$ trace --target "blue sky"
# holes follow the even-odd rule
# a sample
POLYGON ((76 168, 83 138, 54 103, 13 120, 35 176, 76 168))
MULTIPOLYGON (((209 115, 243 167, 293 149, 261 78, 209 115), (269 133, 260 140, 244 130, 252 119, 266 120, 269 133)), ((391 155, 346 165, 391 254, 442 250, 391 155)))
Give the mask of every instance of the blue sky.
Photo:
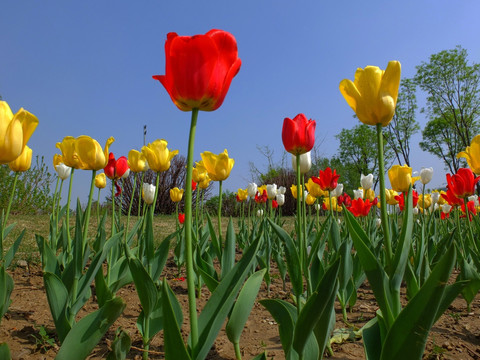
MULTIPOLYGON (((0 61, 0 94, 16 112, 22 106, 36 115, 41 122, 29 143, 35 154, 43 155, 51 168, 52 157, 57 151, 55 144, 66 136, 90 135, 103 145, 110 135, 116 138, 111 150, 117 156, 126 155, 131 148, 140 149, 143 143, 143 124, 148 128, 147 143, 161 137, 166 139, 171 147, 186 156, 190 114, 177 110, 160 83, 150 77, 155 74, 164 74, 165 65, 164 44, 168 31, 184 35, 202 34, 213 28, 229 31, 236 37, 242 65, 222 106, 216 112, 200 112, 195 147, 196 160, 205 149, 219 154, 225 147, 236 161, 230 177, 223 187, 233 191, 251 181, 248 163, 253 162, 257 168, 265 169, 268 163, 256 146, 267 146, 274 151, 274 160, 280 161, 284 150, 281 139, 282 119, 303 113, 309 118, 316 120, 320 154, 330 157, 337 150, 338 142, 334 137, 343 129, 358 124, 338 89, 338 83, 345 78, 353 79, 355 68, 373 65, 385 68, 389 60, 400 60, 403 78, 415 75, 415 67, 434 53, 460 45, 468 51, 470 61, 480 63, 479 23, 480 3, 474 0, 376 1, 287 1, 283 0, 231 1, 86 1, 80 2, 3 0, 0 15, 1 52, 0 61)), ((431 187, 445 185, 443 164, 432 156, 422 152, 415 143, 412 153, 412 168, 419 170, 424 166, 433 166, 436 173, 431 187)), ((84 173, 74 178, 75 196, 86 202, 90 174, 84 173)), ((422 128, 427 120, 419 112, 417 118, 422 128)), ((419 108, 425 104, 419 93, 419 108)))

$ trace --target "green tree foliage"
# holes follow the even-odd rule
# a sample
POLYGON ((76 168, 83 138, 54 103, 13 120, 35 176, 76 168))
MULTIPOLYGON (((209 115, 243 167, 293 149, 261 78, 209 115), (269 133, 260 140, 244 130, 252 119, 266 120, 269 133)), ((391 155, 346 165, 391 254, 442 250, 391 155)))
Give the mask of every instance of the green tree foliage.
MULTIPOLYGON (((378 153, 376 143, 376 131, 374 127, 363 124, 359 124, 350 129, 343 129, 336 136, 340 143, 339 145, 338 156, 331 159, 331 167, 336 168, 342 177, 338 180, 343 183, 346 189, 357 189, 360 185, 360 177, 362 173, 365 175, 372 173, 378 180, 378 153)), ((386 168, 390 166, 394 157, 394 152, 389 146, 384 145, 384 153, 386 168)))
POLYGON ((410 167, 410 143, 412 135, 413 135, 419 131, 420 127, 418 123, 415 119, 417 106, 416 93, 416 87, 415 82, 411 79, 403 79, 401 82, 397 102, 395 114, 391 122, 384 130, 385 138, 388 145, 394 152, 396 159, 399 164, 406 164, 410 167))
POLYGON ((450 171, 458 169, 459 164, 456 158, 456 153, 470 144, 473 137, 479 132, 480 104, 480 64, 468 64, 468 55, 466 50, 458 46, 454 49, 442 51, 436 54, 431 55, 429 62, 424 62, 418 66, 414 80, 427 95, 427 105, 422 111, 426 113, 429 120, 422 134, 424 139, 420 145, 422 149, 429 152, 442 159, 450 171))
MULTIPOLYGON (((19 173, 11 209, 11 214, 34 214, 40 212, 47 212, 52 209, 53 201, 53 196, 50 192, 50 186, 54 178, 49 172, 47 166, 44 162, 44 157, 37 156, 34 164, 30 170, 19 173)), ((6 164, 0 167, 0 209, 6 209, 10 198, 14 180, 14 174, 6 164)))

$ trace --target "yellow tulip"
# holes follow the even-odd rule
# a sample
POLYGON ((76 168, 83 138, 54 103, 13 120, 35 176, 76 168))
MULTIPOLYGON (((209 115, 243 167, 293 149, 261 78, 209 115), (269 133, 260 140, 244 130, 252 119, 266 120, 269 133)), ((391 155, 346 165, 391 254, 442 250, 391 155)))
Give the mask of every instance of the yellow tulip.
POLYGON ((62 153, 62 160, 65 165, 73 168, 78 169, 82 168, 82 164, 75 147, 76 139, 71 136, 66 136, 62 141, 57 143, 56 146, 62 153))
POLYGON ((439 192, 440 194, 439 200, 438 200, 437 204, 440 206, 445 204, 448 203, 447 200, 442 197, 442 194, 446 195, 446 192, 442 190, 440 191, 436 190, 432 192, 439 192))
MULTIPOLYGON (((291 185, 290 189, 293 197, 296 199, 297 199, 297 186, 295 185, 291 185)), ((300 192, 302 198, 303 196, 303 188, 301 185, 301 189, 300 192)))
POLYGON ((375 66, 368 66, 364 69, 358 68, 356 72, 354 81, 347 79, 342 80, 339 87, 341 92, 348 104, 354 111, 361 122, 368 125, 382 124, 384 127, 388 125, 394 114, 397 100, 401 71, 401 64, 397 61, 390 61, 385 71, 375 66))
POLYGON ((463 151, 457 154, 457 159, 462 157, 466 159, 468 164, 470 168, 476 175, 480 175, 480 134, 475 136, 470 145, 466 147, 465 151, 463 151))
POLYGON ((246 201, 248 197, 248 191, 240 188, 237 192, 238 200, 241 202, 246 201))
POLYGON ((140 152, 134 149, 133 149, 129 151, 128 156, 128 165, 131 171, 135 173, 141 172, 145 171, 147 166, 147 162, 146 158, 143 153, 140 152))
POLYGON ((202 189, 204 190, 207 189, 210 184, 211 180, 208 176, 205 179, 198 183, 198 186, 202 189))
POLYGON ((150 143, 146 146, 142 146, 142 152, 147 159, 149 168, 156 172, 161 172, 166 171, 170 168, 171 162, 174 156, 178 155, 178 150, 171 151, 167 148, 168 142, 163 139, 158 139, 150 143))
POLYGON ((96 140, 86 135, 78 136, 75 142, 75 149, 80 159, 81 165, 81 169, 86 170, 100 170, 106 167, 109 159, 109 146, 116 140, 111 136, 106 142, 104 150, 96 140))
POLYGON ((306 198, 305 201, 307 205, 313 205, 316 201, 316 197, 313 196, 309 193, 306 198))
POLYGON ((100 173, 96 175, 95 180, 95 185, 98 189, 102 189, 106 187, 106 177, 105 173, 100 173))
MULTIPOLYGON (((386 199, 387 204, 390 205, 397 205, 398 203, 398 201, 394 197, 400 195, 395 190, 391 189, 385 189, 386 199)), ((380 204, 380 201, 377 203, 380 204)))
MULTIPOLYGON (((331 197, 331 205, 333 210, 339 212, 340 212, 344 209, 340 206, 338 206, 337 199, 336 197, 331 197)), ((329 209, 330 211, 330 198, 326 197, 323 199, 323 203, 328 211, 329 209)))
POLYGON ((56 166, 62 163, 64 163, 62 156, 58 154, 54 154, 53 161, 53 165, 55 169, 56 167, 56 166))
POLYGON ((328 191, 323 191, 320 186, 320 185, 314 182, 313 181, 310 177, 307 183, 305 186, 308 191, 310 195, 316 198, 322 197, 328 197, 328 191))
POLYGON ((367 200, 367 199, 371 201, 369 202, 373 202, 376 196, 374 190, 370 188, 371 189, 364 190, 364 199, 367 200))
POLYGON ((180 202, 182 199, 184 191, 183 189, 179 189, 178 187, 173 187, 175 188, 170 189, 170 197, 173 202, 180 202))
POLYGON ((412 177, 412 169, 406 165, 401 166, 399 165, 395 165, 388 170, 388 174, 390 182, 392 189, 398 192, 404 192, 408 191, 410 185, 411 185, 421 177, 412 177))
POLYGON ((266 192, 267 186, 266 184, 262 185, 257 187, 257 191, 261 196, 265 190, 266 192))
POLYGON ((420 193, 417 204, 419 208, 423 209, 427 209, 431 206, 432 202, 431 195, 429 194, 425 194, 425 198, 422 193, 421 195, 420 193))
POLYGON ((17 172, 23 172, 29 170, 31 166, 32 156, 32 149, 27 146, 25 146, 20 156, 18 157, 13 161, 7 164, 12 171, 17 172))
POLYGON ((222 181, 228 178, 232 169, 234 165, 234 159, 229 158, 227 150, 225 148, 224 152, 217 155, 212 153, 208 151, 201 153, 202 160, 205 167, 210 178, 215 181, 222 181))
POLYGON ((207 172, 203 164, 203 161, 198 161, 200 162, 196 162, 196 166, 192 171, 192 180, 196 182, 196 183, 200 183, 205 180, 208 175, 207 176, 207 172))
POLYGON ((13 161, 22 154, 28 141, 38 125, 38 119, 32 114, 22 108, 14 115, 13 114, 7 102, 3 101, 0 101, 0 165, 9 163, 13 161))

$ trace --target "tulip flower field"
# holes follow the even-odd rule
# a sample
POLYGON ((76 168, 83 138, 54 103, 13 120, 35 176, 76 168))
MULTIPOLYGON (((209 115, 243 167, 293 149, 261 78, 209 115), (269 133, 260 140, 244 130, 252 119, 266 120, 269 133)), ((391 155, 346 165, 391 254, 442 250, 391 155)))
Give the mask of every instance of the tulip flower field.
MULTIPOLYGON (((305 177, 311 166, 310 152, 315 144, 316 121, 301 113, 291 118, 286 116, 278 130, 286 151, 291 154, 296 175, 295 184, 247 184, 236 193, 242 216, 234 219, 222 216, 222 187, 235 164, 232 154, 195 150, 195 136, 198 116, 207 116, 222 105, 231 83, 242 67, 234 36, 226 31, 212 30, 203 35, 185 36, 169 33, 165 45, 166 64, 165 75, 155 75, 179 110, 190 113, 185 189, 174 187, 169 190, 170 200, 176 204, 175 216, 168 219, 155 215, 160 175, 170 169, 171 161, 180 151, 169 149, 167 139, 159 139, 117 158, 113 152, 115 138, 109 137, 104 146, 88 135, 58 139, 54 164, 58 177, 46 232, 33 231, 38 255, 35 276, 25 281, 20 268, 12 266, 25 234, 10 214, 15 185, 8 206, 0 212, 0 359, 9 359, 193 359, 266 359, 315 360, 324 358, 385 360, 430 358, 480 359, 478 308, 475 298, 480 288, 480 223, 477 191, 480 171, 480 134, 474 138, 471 145, 458 154, 470 165, 446 176, 447 190, 425 191, 434 169, 422 169, 415 178, 410 167, 401 164, 385 169, 383 127, 389 124, 395 112, 401 69, 399 61, 390 61, 384 71, 374 65, 360 68, 339 82, 339 90, 360 121, 377 129, 379 188, 373 189, 373 174, 361 174, 358 190, 351 194, 343 192, 342 175, 332 168, 321 169, 317 176, 305 177), (70 198, 77 171, 91 171, 90 189, 83 200, 70 198), (205 210, 203 194, 213 180, 219 184, 219 205, 214 213, 205 210), (115 200, 122 192, 122 180, 135 173, 128 211, 121 209, 115 200), (111 192, 111 206, 104 212, 92 205, 104 188, 111 192), (295 217, 282 217, 282 207, 288 195, 296 199, 295 217), (26 333, 17 317, 25 317, 36 330, 26 333), (155 184, 143 181, 147 170, 157 174, 155 184), (134 196, 142 206, 135 217, 131 213, 134 196), (68 198, 61 199, 62 188, 68 187, 68 198), (159 233, 159 222, 170 223, 159 233)), ((23 108, 14 115, 6 101, 0 101, 0 164, 8 164, 15 179, 30 168, 32 152, 27 143, 41 121, 23 108)))

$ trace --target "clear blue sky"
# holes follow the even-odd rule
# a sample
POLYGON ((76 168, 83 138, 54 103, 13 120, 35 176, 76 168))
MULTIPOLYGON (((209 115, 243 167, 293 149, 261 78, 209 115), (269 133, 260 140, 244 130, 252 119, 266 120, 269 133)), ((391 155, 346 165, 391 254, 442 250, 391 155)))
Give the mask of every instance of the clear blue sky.
MULTIPOLYGON (((468 50, 470 61, 480 62, 480 4, 477 0, 371 1, 289 1, 284 0, 232 1, 52 1, 3 0, 0 15, 1 52, 0 61, 0 94, 16 112, 21 106, 35 114, 41 122, 29 143, 35 154, 44 155, 50 168, 56 150, 55 144, 66 136, 90 135, 103 145, 110 135, 116 138, 111 150, 117 156, 126 155, 131 148, 140 149, 143 142, 143 124, 148 126, 147 142, 164 137, 171 147, 186 156, 190 114, 177 110, 160 83, 150 77, 155 74, 164 74, 165 65, 164 44, 168 31, 184 35, 202 34, 213 28, 229 31, 236 37, 242 68, 234 79, 224 103, 216 112, 200 112, 195 148, 196 160, 205 149, 217 153, 227 149, 236 162, 230 177, 224 187, 233 191, 250 183, 249 161, 262 170, 268 165, 256 146, 269 146, 274 152, 274 160, 279 161, 284 150, 281 139, 282 119, 301 113, 317 121, 316 138, 321 140, 320 153, 326 156, 333 155, 339 145, 334 136, 343 128, 352 128, 358 122, 337 88, 343 78, 353 79, 355 68, 373 64, 385 68, 389 60, 400 60, 403 78, 415 75, 415 66, 428 59, 431 54, 460 45, 468 50)), ((413 146, 412 165, 415 171, 424 166, 435 166, 433 186, 443 186, 445 182, 444 170, 441 162, 413 146)), ((86 201, 90 173, 75 177, 75 195, 86 201)), ((420 112, 417 117, 422 129, 427 121, 420 112)), ((419 96, 419 108, 423 105, 423 98, 419 96)))

